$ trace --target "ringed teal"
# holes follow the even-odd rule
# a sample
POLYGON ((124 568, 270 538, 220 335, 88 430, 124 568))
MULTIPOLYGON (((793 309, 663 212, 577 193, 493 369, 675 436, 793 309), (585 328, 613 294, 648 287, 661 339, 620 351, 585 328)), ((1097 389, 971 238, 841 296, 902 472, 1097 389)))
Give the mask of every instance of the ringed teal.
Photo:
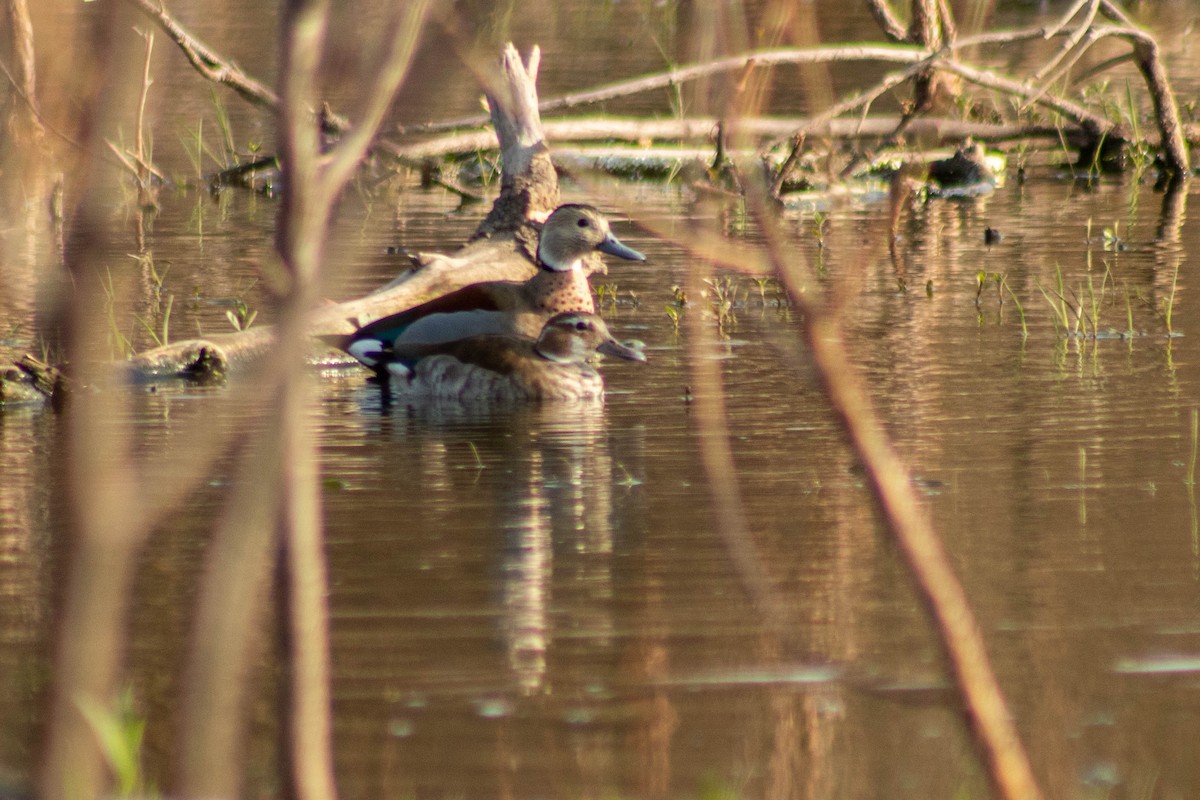
POLYGON ((391 389, 400 396, 443 400, 497 402, 596 399, 603 395, 603 378, 590 362, 597 352, 627 360, 645 362, 645 353, 615 340, 601 317, 589 312, 563 312, 547 320, 536 339, 512 334, 485 334, 443 343, 413 343, 399 342, 368 354, 391 378, 391 389))
POLYGON ((371 322, 339 342, 339 346, 368 367, 376 368, 369 354, 400 343, 439 343, 482 334, 515 334, 533 338, 538 336, 547 320, 556 313, 572 311, 595 312, 589 281, 582 262, 589 253, 598 251, 629 260, 644 261, 644 255, 620 242, 612 233, 605 217, 591 205, 568 204, 558 207, 545 221, 537 246, 538 273, 525 282, 495 281, 473 284, 407 310, 371 322))

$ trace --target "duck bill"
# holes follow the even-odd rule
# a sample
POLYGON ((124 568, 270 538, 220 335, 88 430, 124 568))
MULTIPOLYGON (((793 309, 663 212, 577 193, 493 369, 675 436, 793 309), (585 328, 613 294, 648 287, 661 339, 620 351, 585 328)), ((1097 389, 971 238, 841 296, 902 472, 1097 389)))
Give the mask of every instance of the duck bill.
POLYGON ((645 261, 645 255, 621 243, 615 236, 609 234, 604 241, 601 242, 597 249, 605 253, 625 259, 636 261, 645 261))
POLYGON ((647 358, 645 354, 642 350, 631 347, 619 342, 614 339, 609 339, 598 346, 597 351, 603 354, 626 360, 642 362, 646 362, 647 358))

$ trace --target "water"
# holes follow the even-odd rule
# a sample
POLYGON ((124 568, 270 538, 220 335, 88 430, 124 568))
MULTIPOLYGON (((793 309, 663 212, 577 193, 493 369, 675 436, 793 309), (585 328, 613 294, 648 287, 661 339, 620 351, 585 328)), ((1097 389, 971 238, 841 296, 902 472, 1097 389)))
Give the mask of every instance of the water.
MULTIPOLYGON (((717 327, 694 290, 678 332, 665 311, 697 263, 676 244, 652 237, 635 223, 681 231, 718 213, 679 187, 565 185, 566 199, 595 201, 614 214, 618 236, 650 258, 610 264, 617 302, 602 309, 618 337, 645 340, 650 364, 606 363, 609 393, 604 406, 547 405, 482 414, 384 405, 359 370, 315 372, 332 621, 335 757, 342 796, 515 797, 981 797, 987 790, 926 618, 798 341, 800 323, 773 286, 735 279, 734 324, 710 346, 697 345, 694 325, 717 327), (696 440, 706 433, 688 396, 698 359, 720 364, 744 521, 783 620, 764 618, 722 538, 696 440)), ((891 256, 889 211, 881 195, 823 201, 820 237, 811 207, 790 209, 795 251, 820 270, 822 287, 839 299, 851 352, 967 589, 1039 779, 1050 797, 1189 797, 1200 788, 1194 744, 1200 736, 1200 535, 1194 491, 1185 484, 1193 459, 1192 415, 1200 403, 1200 331, 1187 255, 1200 241, 1185 212, 1195 187, 1176 204, 1128 177, 1084 186, 1042 167, 984 197, 910 205, 891 256), (1060 271, 1068 300, 1096 304, 1100 338, 1064 337, 1044 292, 1056 294, 1060 271), (988 225, 1005 234, 999 245, 983 243, 988 225), (1106 226, 1122 244, 1105 250, 1106 226)), ((52 595, 61 583, 63 422, 48 411, 22 409, 0 413, 0 642, 0 779, 30 772, 45 684, 52 595)), ((171 337, 228 330, 227 312, 241 302, 270 322, 255 267, 270 257, 275 202, 230 191, 219 198, 167 192, 147 237, 156 268, 132 259, 134 234, 108 255, 123 335, 142 348, 165 296, 174 296, 171 337)), ((129 679, 147 723, 147 771, 164 781, 195 582, 233 468, 227 457, 150 541, 141 565, 131 623, 129 679)), ((388 245, 447 251, 461 243, 482 215, 441 192, 408 187, 370 203, 348 193, 327 269, 327 296, 352 298, 390 279, 398 267, 388 245)), ((211 436, 254 428, 262 419, 225 403, 230 388, 168 385, 133 389, 129 416, 139 453, 183 452, 198 426, 211 436)), ((6 272, 4 347, 30 341, 54 252, 52 232, 36 226, 6 272)), ((545 20, 547 82, 564 90, 634 73, 613 41, 598 65, 551 70, 568 49, 569 16, 545 20)), ((254 705, 247 771, 253 795, 272 792, 273 708, 265 699, 254 705)), ((456 82, 435 118, 471 112, 475 89, 456 82)), ((267 654, 258 696, 272 698, 267 654)), ((753 239, 734 212, 725 227, 753 239)), ((149 494, 170 474, 146 475, 149 494)))

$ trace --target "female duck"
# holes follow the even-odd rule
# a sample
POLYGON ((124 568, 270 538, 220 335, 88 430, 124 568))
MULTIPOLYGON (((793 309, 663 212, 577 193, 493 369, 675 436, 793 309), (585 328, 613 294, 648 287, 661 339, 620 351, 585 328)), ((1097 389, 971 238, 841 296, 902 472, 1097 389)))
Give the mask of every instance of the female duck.
POLYGON ((473 284, 405 311, 382 318, 364 326, 340 343, 341 347, 365 365, 376 368, 369 354, 402 343, 440 343, 482 334, 516 334, 532 338, 538 336, 547 320, 556 313, 572 311, 593 313, 595 309, 583 261, 588 254, 598 251, 636 262, 646 259, 641 253, 621 243, 612 233, 607 221, 598 210, 588 205, 568 204, 557 208, 544 223, 537 249, 538 273, 526 282, 496 281, 473 284))
POLYGON ((599 315, 583 312, 567 312, 554 315, 544 326, 536 339, 508 334, 487 334, 441 343, 399 343, 367 354, 390 375, 393 390, 401 396, 461 401, 510 402, 517 401, 598 399, 603 394, 603 378, 588 361, 598 352, 628 360, 645 362, 644 352, 616 341, 599 315))

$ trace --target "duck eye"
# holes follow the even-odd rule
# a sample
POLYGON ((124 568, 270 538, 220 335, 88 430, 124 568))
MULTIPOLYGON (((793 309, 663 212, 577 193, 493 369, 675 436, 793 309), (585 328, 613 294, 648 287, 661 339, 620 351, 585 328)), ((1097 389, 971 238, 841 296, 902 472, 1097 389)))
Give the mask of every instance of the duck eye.
POLYGON ((576 330, 581 331, 587 330, 588 326, 587 322, 581 320, 576 322, 575 326, 576 330))
POLYGON ((577 226, 581 228, 585 228, 589 226, 589 222, 587 218, 580 218, 577 222, 577 226))

